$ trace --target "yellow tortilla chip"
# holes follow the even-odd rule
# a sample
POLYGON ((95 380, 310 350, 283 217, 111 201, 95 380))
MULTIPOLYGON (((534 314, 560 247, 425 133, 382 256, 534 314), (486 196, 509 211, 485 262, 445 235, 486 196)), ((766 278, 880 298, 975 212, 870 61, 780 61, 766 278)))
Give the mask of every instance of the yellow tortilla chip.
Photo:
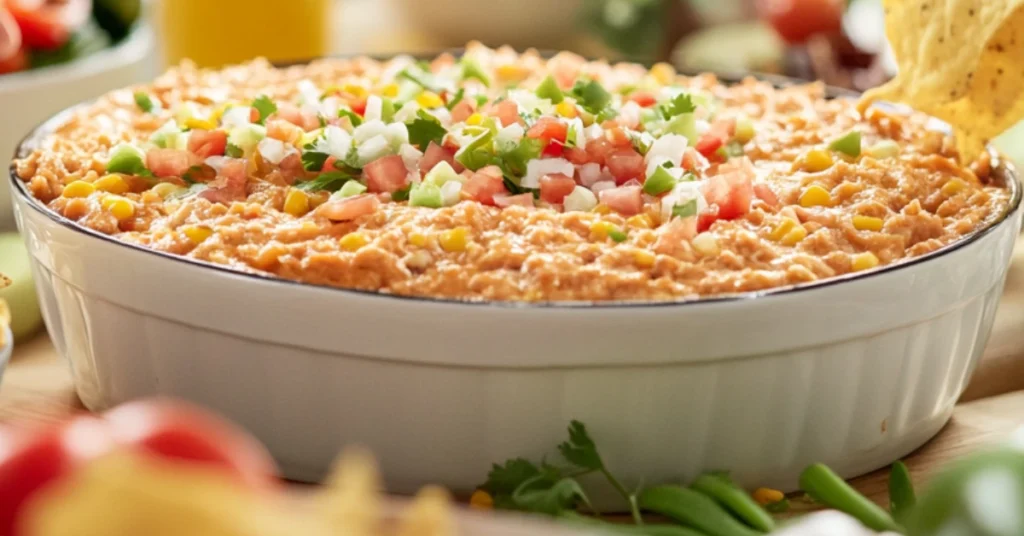
POLYGON ((413 503, 403 515, 396 532, 396 536, 453 536, 457 533, 452 513, 449 494, 444 489, 436 487, 426 487, 418 493, 413 503))
POLYGON ((336 463, 323 491, 318 498, 320 513, 334 533, 355 536, 371 536, 379 534, 383 508, 381 496, 382 486, 375 460, 370 452, 356 448, 350 448, 340 456, 336 463))
POLYGON ((876 100, 899 102, 945 121, 953 127, 962 161, 972 161, 983 151, 987 142, 1010 128, 1024 118, 1024 99, 1021 92, 1024 73, 1024 0, 883 0, 886 16, 887 33, 899 66, 899 75, 886 84, 865 93, 859 105, 862 111, 876 100))
MULTIPOLYGON (((6 301, 2 298, 0 298, 0 348, 4 347, 7 343, 6 336, 6 332, 4 328, 9 327, 11 322, 11 313, 6 301)), ((2 278, 2 274, 0 274, 0 278, 2 278)), ((2 287, 1 283, 0 287, 2 287)))

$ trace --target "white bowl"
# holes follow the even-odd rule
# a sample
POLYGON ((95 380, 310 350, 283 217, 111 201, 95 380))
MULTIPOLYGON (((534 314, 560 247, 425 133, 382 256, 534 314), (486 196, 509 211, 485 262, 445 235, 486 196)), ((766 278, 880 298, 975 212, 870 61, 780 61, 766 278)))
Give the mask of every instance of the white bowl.
MULTIPOLYGON (((126 86, 153 77, 153 34, 147 26, 140 25, 124 40, 112 47, 69 63, 12 74, 0 75, 0 115, 3 119, 0 131, 0 169, 7 168, 18 143, 29 129, 56 112, 78 102, 95 97, 115 88, 126 86)), ((0 230, 14 226, 9 190, 5 181, 0 181, 0 230)))
MULTIPOLYGON (((893 266, 798 287, 693 302, 587 305, 472 303, 401 297, 309 285, 239 272, 133 246, 80 227, 41 206, 14 177, 16 216, 31 255, 44 316, 58 351, 70 360, 78 393, 86 406, 96 410, 154 394, 174 395, 212 407, 245 426, 266 444, 291 479, 319 480, 343 444, 359 443, 376 452, 390 490, 408 493, 429 482, 466 492, 482 481, 492 463, 518 456, 540 459, 563 439, 569 419, 581 419, 596 437, 610 466, 629 485, 681 480, 709 470, 728 469, 743 484, 795 489, 800 471, 812 462, 825 462, 848 478, 883 466, 919 447, 944 426, 987 341, 1021 221, 1021 187, 1006 164, 996 168, 1012 190, 1012 204, 999 220, 947 248, 893 266)), ((63 118, 59 115, 26 141, 25 151, 63 118)))

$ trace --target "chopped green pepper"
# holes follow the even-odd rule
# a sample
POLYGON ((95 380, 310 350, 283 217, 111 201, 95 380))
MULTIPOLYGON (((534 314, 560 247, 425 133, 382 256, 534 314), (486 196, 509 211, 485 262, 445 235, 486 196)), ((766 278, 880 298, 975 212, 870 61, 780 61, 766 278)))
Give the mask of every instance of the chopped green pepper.
POLYGON ((607 232, 608 235, 614 242, 619 243, 624 242, 627 238, 626 233, 618 229, 614 229, 607 232))
POLYGON ((682 204, 673 205, 672 214, 673 217, 686 218, 698 215, 697 214, 697 199, 692 199, 682 204))
POLYGON ((409 206, 436 208, 443 206, 443 201, 440 188, 434 184, 426 183, 414 184, 410 191, 409 198, 409 206))
POLYGON ((537 88, 535 92, 539 98, 548 99, 554 104, 560 104, 564 99, 564 94, 557 84, 553 77, 550 75, 546 78, 545 78, 537 88))
POLYGON ((155 107, 154 103, 150 95, 144 92, 135 92, 134 95, 134 101, 142 111, 148 113, 152 111, 155 107))
POLYGON ((663 166, 656 166, 654 173, 646 179, 643 185, 643 192, 649 195, 657 196, 672 190, 676 183, 675 177, 663 166))
POLYGON ((346 198, 361 194, 367 190, 366 186, 359 182, 354 180, 351 180, 344 183, 336 195, 337 197, 346 198))
POLYGON ((131 175, 143 175, 148 173, 145 163, 146 154, 140 149, 132 145, 122 144, 114 148, 111 154, 107 167, 107 173, 121 173, 131 175))
POLYGON ((830 149, 847 155, 853 157, 858 157, 861 153, 861 134, 857 131, 851 131, 832 141, 829 146, 830 149))
POLYGON ((487 87, 491 86, 489 78, 480 65, 473 58, 463 57, 460 62, 462 67, 461 76, 463 80, 472 79, 476 79, 483 83, 487 87))

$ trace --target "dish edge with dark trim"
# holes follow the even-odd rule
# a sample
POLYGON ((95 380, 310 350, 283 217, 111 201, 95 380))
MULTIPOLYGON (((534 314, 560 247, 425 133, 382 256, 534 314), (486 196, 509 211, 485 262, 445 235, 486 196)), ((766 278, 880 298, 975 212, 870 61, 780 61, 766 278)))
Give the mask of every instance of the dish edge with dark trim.
MULTIPOLYGON (((17 146, 9 170, 12 191, 25 198, 28 205, 44 214, 56 223, 86 235, 177 262, 274 283, 296 285, 384 298, 420 301, 451 305, 490 306, 517 308, 585 308, 660 307, 693 306, 768 298, 808 291, 885 274, 897 270, 908 268, 957 250, 982 238, 1020 209, 1022 198, 1022 183, 1017 169, 990 146, 993 174, 1011 190, 1010 200, 1003 213, 980 228, 952 243, 929 253, 864 272, 846 274, 803 284, 778 287, 757 291, 660 301, 541 301, 535 302, 458 299, 390 294, 385 292, 319 285, 252 272, 246 272, 215 264, 168 253, 121 241, 116 238, 79 225, 51 210, 28 192, 24 182, 18 176, 13 161, 27 156, 42 140, 76 111, 92 105, 93 99, 67 108, 46 119, 28 133, 17 146)), ((713 73, 726 83, 737 83, 744 77, 749 76, 771 83, 777 87, 810 82, 776 75, 757 73, 713 73)), ((856 97, 857 93, 849 90, 826 86, 826 98, 856 97)), ((303 64, 313 59, 293 62, 281 62, 274 65, 281 67, 303 64)), ((462 49, 448 49, 442 52, 457 54, 462 49)), ((413 57, 433 57, 422 53, 413 57)), ((550 56, 551 52, 545 51, 544 56, 550 56)), ((689 72, 684 75, 693 75, 698 73, 689 72)), ((378 60, 387 59, 377 55, 378 60)))

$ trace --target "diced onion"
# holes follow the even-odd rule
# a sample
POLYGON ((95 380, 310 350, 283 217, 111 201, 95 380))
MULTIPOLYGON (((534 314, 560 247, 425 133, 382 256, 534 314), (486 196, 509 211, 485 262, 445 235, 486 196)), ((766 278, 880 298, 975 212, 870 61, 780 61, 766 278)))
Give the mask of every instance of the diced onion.
POLYGON ((668 222, 672 217, 672 210, 674 206, 683 204, 695 198, 697 202, 697 210, 698 214, 706 209, 708 205, 701 191, 702 181, 688 181, 686 182, 679 182, 670 192, 661 198, 661 216, 663 222, 668 222))
POLYGON ((322 151, 338 159, 345 159, 348 155, 352 146, 352 136, 346 131, 339 127, 331 125, 325 128, 323 141, 318 144, 318 148, 322 149, 322 151))
POLYGON ((672 161, 673 166, 679 165, 682 160, 683 156, 688 145, 688 139, 684 136, 677 134, 666 134, 654 140, 645 158, 648 165, 648 174, 650 174, 650 164, 657 159, 672 161))
POLYGON ((376 95, 371 95, 367 98, 366 107, 364 113, 364 120, 367 121, 382 120, 382 109, 383 103, 381 98, 376 95))
POLYGON ((327 118, 334 118, 338 117, 338 113, 341 108, 342 102, 340 98, 332 95, 325 98, 323 100, 320 104, 319 111, 320 115, 327 118))
POLYGON ((603 180, 613 180, 613 177, 608 173, 603 170, 600 164, 593 162, 582 165, 579 169, 580 182, 588 188, 593 186, 594 184, 603 180))
POLYGON ((410 100, 403 105, 394 115, 394 120, 403 123, 410 122, 415 119, 420 108, 419 104, 414 100, 410 100))
POLYGON ((286 144, 279 140, 272 138, 265 138, 259 142, 257 147, 264 160, 275 165, 280 164, 284 159, 298 151, 292 146, 286 144))
POLYGON ((596 207, 598 203, 597 197, 594 192, 587 188, 577 185, 571 193, 564 198, 563 205, 565 211, 589 211, 596 207))
POLYGON ((367 140, 358 146, 357 152, 360 163, 364 165, 388 154, 390 150, 390 145, 387 139, 384 135, 378 135, 367 140))
POLYGON ((251 123, 250 119, 251 107, 233 106, 225 111, 221 118, 222 124, 225 128, 230 129, 235 127, 247 125, 251 123))
POLYGON ((576 147, 580 149, 585 149, 587 142, 587 136, 581 119, 577 117, 569 121, 568 129, 574 133, 576 147))
POLYGON ((601 191, 613 189, 617 187, 615 181, 599 181, 590 187, 591 191, 595 194, 599 194, 601 191))
POLYGON ((397 122, 386 125, 384 135, 388 140, 393 150, 398 150, 403 145, 409 143, 409 135, 407 126, 403 123, 397 122))
POLYGON ((519 123, 514 123, 506 127, 501 128, 497 133, 495 137, 495 142, 496 148, 500 151, 507 151, 513 149, 520 141, 525 133, 524 129, 519 123))
POLYGON ((408 170, 418 170, 419 162, 424 154, 413 146, 407 143, 400 145, 398 153, 402 158, 408 170))
POLYGON ((368 140, 377 136, 386 136, 387 128, 386 124, 379 120, 373 120, 365 122, 354 129, 353 134, 356 143, 361 144, 368 140))
POLYGON ((321 92, 311 80, 303 79, 298 82, 296 86, 299 92, 301 99, 302 105, 318 105, 320 101, 321 92))
POLYGON ((508 98, 517 104, 520 112, 530 113, 531 114, 539 112, 543 115, 549 115, 553 113, 554 108, 550 99, 543 99, 537 96, 533 91, 523 90, 510 90, 508 93, 508 98))
POLYGON ((441 187, 441 192, 443 204, 446 206, 451 206, 457 204, 461 199, 462 182, 457 181, 450 181, 444 183, 441 187))
POLYGON ((635 129, 640 123, 640 117, 642 108, 634 101, 628 101, 622 105, 619 111, 618 119, 619 123, 628 128, 635 129))
POLYGON ((544 175, 561 173, 570 177, 574 176, 575 168, 573 164, 567 160, 562 158, 551 158, 547 159, 536 159, 528 161, 526 174, 521 181, 521 186, 528 188, 539 188, 540 184, 540 180, 544 175))

